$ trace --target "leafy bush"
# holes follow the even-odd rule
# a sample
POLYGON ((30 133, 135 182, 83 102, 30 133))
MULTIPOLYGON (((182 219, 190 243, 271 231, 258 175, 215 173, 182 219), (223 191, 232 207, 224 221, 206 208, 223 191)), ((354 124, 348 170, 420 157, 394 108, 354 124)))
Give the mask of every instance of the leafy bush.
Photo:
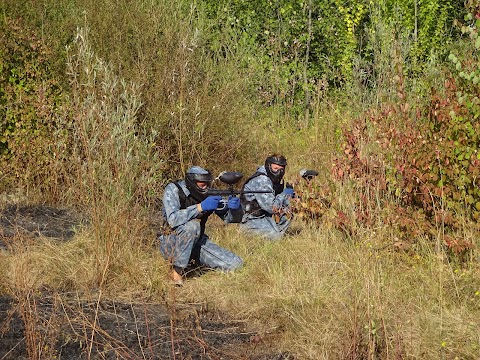
POLYGON ((62 115, 61 107, 63 100, 63 90, 52 74, 50 61, 53 55, 50 48, 46 42, 38 38, 33 30, 29 29, 22 21, 6 18, 0 25, 0 143, 0 160, 4 183, 16 184, 28 188, 57 192, 56 185, 61 174, 58 170, 58 159, 63 157, 63 152, 68 148, 64 134, 61 130, 65 125, 62 115))
MULTIPOLYGON (((471 242, 455 237, 454 233, 463 227, 461 214, 465 214, 476 221, 480 218, 480 194, 478 178, 480 174, 480 154, 478 150, 480 126, 477 120, 480 114, 478 80, 479 76, 475 50, 471 47, 471 51, 463 53, 461 61, 456 55, 449 56, 457 69, 447 75, 443 89, 432 89, 429 103, 425 108, 411 111, 401 76, 397 76, 399 103, 386 104, 378 111, 371 111, 354 122, 352 128, 344 131, 343 155, 337 160, 334 171, 338 179, 352 179, 363 192, 379 195, 384 209, 392 206, 396 209, 383 221, 397 227, 405 238, 412 241, 420 229, 429 236, 438 235, 438 227, 444 228, 451 233, 443 238, 446 246, 456 253, 460 253, 472 247, 471 242), (368 187, 377 191, 367 192, 368 187)), ((480 48, 480 41, 477 41, 476 27, 470 27, 471 42, 477 42, 476 47, 480 48)), ((373 203, 379 199, 372 197, 366 200, 373 203)), ((365 223, 366 219, 356 218, 365 223)))

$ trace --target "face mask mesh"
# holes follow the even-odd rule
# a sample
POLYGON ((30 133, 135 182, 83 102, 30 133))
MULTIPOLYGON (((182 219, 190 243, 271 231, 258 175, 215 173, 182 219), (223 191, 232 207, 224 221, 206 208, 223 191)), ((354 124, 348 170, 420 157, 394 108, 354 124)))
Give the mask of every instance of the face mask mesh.
POLYGON ((271 179, 273 183, 280 183, 285 173, 285 167, 287 164, 285 157, 281 156, 277 157, 275 156, 271 156, 266 159, 265 163, 265 167, 267 174, 267 176, 271 179), (276 164, 282 166, 284 167, 275 171, 272 168, 272 164, 276 164))
POLYGON ((203 201, 207 196, 207 192, 210 187, 213 180, 212 176, 209 171, 208 174, 197 174, 187 173, 185 179, 185 183, 187 188, 195 199, 199 201, 203 201), (202 189, 203 188, 198 187, 197 182, 205 182, 208 184, 206 188, 202 189))

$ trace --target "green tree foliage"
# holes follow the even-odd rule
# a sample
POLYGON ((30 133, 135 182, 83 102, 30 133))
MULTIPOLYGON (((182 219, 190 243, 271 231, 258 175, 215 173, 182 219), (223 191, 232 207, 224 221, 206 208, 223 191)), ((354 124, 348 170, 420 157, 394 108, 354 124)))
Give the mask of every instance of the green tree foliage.
POLYGON ((459 2, 451 0, 383 0, 370 3, 369 18, 369 39, 366 43, 373 43, 377 24, 384 23, 393 31, 392 35, 401 40, 407 45, 405 57, 406 62, 403 70, 411 72, 416 76, 420 76, 431 59, 439 55, 445 57, 448 52, 449 45, 454 41, 455 35, 453 24, 454 20, 460 16, 464 10, 463 5, 459 2))
MULTIPOLYGON (((445 80, 442 87, 431 91, 428 103, 422 108, 410 110, 409 95, 403 86, 401 76, 397 76, 399 100, 395 103, 383 105, 381 111, 370 111, 356 121, 352 127, 345 130, 343 153, 336 165, 334 173, 341 179, 351 179, 369 194, 381 194, 382 208, 395 207, 395 221, 405 239, 412 242, 422 223, 421 234, 437 235, 439 226, 447 230, 448 234, 443 237, 445 245, 455 253, 462 253, 471 248, 473 243, 456 234, 464 225, 464 213, 477 224, 480 217, 480 195, 478 179, 480 175, 479 133, 480 101, 480 74, 478 66, 480 43, 477 30, 480 25, 480 15, 468 14, 460 29, 469 37, 462 44, 459 51, 452 52, 449 57, 452 64, 450 71, 446 71, 445 80)), ((356 220, 366 222, 372 217, 363 212, 356 220)), ((392 217, 384 217, 384 221, 393 223, 392 217)), ((365 201, 373 203, 379 199, 372 198, 365 201)))
POLYGON ((62 100, 62 90, 51 70, 51 63, 52 55, 51 48, 35 35, 34 31, 20 21, 7 18, 0 23, 0 155, 4 181, 10 181, 15 182, 19 185, 29 185, 49 187, 56 185, 55 176, 56 172, 52 172, 58 158, 61 158, 66 145, 61 130, 64 124, 60 112, 62 100))
POLYGON ((234 43, 247 45, 251 50, 246 60, 246 66, 252 66, 265 73, 265 77, 260 78, 262 99, 265 104, 281 103, 288 105, 291 110, 295 111, 296 106, 303 103, 306 88, 315 88, 319 79, 326 77, 332 82, 340 80, 342 76, 338 69, 343 60, 345 47, 350 40, 345 40, 346 29, 333 1, 292 1, 288 0, 274 1, 264 0, 256 2, 242 1, 206 1, 207 15, 217 20, 210 42, 210 48, 218 55, 227 56, 230 50, 225 45, 230 37, 235 39, 234 43))
MULTIPOLYGON (((372 84, 376 81, 378 55, 393 35, 404 44, 404 70, 417 76, 421 74, 429 60, 439 52, 445 54, 448 43, 452 42, 451 24, 463 8, 461 3, 451 0, 384 0, 377 2, 362 0, 336 1, 318 0, 293 1, 289 0, 260 0, 255 2, 242 0, 203 0, 190 4, 186 2, 151 2, 141 1, 130 3, 107 0, 96 1, 86 0, 79 1, 45 2, 6 0, 6 9, 23 15, 44 31, 57 34, 59 55, 63 53, 62 47, 70 40, 79 21, 87 21, 92 30, 92 42, 102 58, 117 63, 126 79, 143 78, 148 91, 158 77, 164 62, 161 49, 174 54, 175 43, 185 42, 187 33, 196 34, 196 53, 208 50, 207 56, 229 62, 243 60, 235 65, 252 70, 256 75, 250 77, 251 86, 266 105, 282 104, 288 113, 299 115, 310 106, 311 94, 324 89, 326 84, 337 87, 358 78, 357 72, 362 73, 363 81, 372 84), (378 26, 385 26, 390 36, 380 34, 378 26)), ((152 106, 166 101, 157 97, 169 95, 152 87, 152 93, 158 95, 151 99, 152 106)), ((150 108, 150 99, 145 99, 146 108, 150 108)), ((195 59, 199 67, 204 58, 195 59)))
MULTIPOLYGON (((462 10, 461 4, 452 0, 384 0, 377 2, 363 0, 341 1, 323 1, 262 0, 255 2, 240 0, 216 1, 204 0, 208 16, 216 21, 209 41, 210 49, 218 56, 227 56, 241 47, 250 49, 245 59, 246 66, 251 66, 265 75, 258 78, 260 92, 263 102, 268 105, 277 104, 287 105, 288 112, 297 115, 310 105, 311 94, 323 89, 326 84, 338 88, 361 77, 363 82, 373 85, 377 82, 379 56, 391 57, 383 52, 393 39, 402 45, 403 70, 415 77, 421 76, 429 62, 439 54, 445 57, 449 43, 453 42, 452 22, 462 10), (382 26, 387 32, 378 31, 382 26)), ((390 59, 384 61, 391 67, 390 59)))

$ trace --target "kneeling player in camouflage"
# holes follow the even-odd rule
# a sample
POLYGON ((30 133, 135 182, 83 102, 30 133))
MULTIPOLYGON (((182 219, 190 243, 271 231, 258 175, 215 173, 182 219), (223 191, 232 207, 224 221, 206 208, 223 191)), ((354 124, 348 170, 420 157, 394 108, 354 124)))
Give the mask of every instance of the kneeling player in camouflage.
POLYGON ((205 226, 209 216, 215 213, 226 222, 239 222, 244 214, 240 204, 240 199, 236 197, 230 197, 225 207, 218 211, 221 196, 207 196, 207 191, 213 181, 213 177, 210 172, 198 166, 193 166, 187 172, 184 180, 169 183, 165 189, 163 197, 163 215, 165 225, 159 235, 160 245, 160 250, 163 256, 170 261, 173 267, 171 278, 172 282, 182 286, 185 270, 191 260, 210 268, 226 271, 230 271, 240 268, 244 261, 235 254, 213 243, 205 233, 205 226))
POLYGON ((295 195, 293 188, 284 186, 283 179, 287 162, 285 156, 278 154, 274 154, 267 157, 264 166, 260 166, 257 170, 245 183, 243 189, 245 192, 242 196, 242 201, 245 212, 242 221, 241 228, 263 236, 268 239, 277 240, 281 238, 291 223, 290 198, 295 195), (262 190, 265 192, 253 193, 249 193, 249 191, 258 191, 262 190))

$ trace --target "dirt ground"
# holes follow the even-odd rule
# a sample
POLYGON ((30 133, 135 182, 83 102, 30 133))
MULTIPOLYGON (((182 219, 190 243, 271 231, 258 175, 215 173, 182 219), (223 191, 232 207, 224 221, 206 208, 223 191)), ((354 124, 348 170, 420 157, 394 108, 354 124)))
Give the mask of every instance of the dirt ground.
MULTIPOLYGON (((79 293, 60 293, 47 289, 40 289, 26 294, 0 295, 0 360, 9 359, 187 359, 235 360, 240 359, 265 360, 294 360, 293 354, 280 352, 275 349, 276 334, 261 335, 251 329, 248 323, 239 319, 232 319, 227 314, 211 311, 201 304, 131 303, 104 300, 98 301, 91 293, 89 298, 79 293)), ((74 226, 85 221, 83 217, 70 210, 38 205, 7 205, 0 213, 0 251, 8 251, 15 234, 21 233, 34 239, 40 235, 67 241, 74 235, 74 226)))
POLYGON ((231 319, 222 314, 210 312, 193 305, 177 305, 172 309, 162 304, 136 303, 126 303, 110 301, 89 301, 70 294, 53 294, 43 290, 40 294, 30 294, 27 301, 18 302, 8 297, 0 297, 0 359, 25 359, 29 358, 48 359, 214 359, 247 359, 266 360, 295 359, 291 354, 274 352, 272 339, 265 339, 253 332, 246 331, 246 323, 231 319), (31 355, 31 349, 36 349, 36 353, 31 355))
POLYGON ((65 209, 57 209, 53 207, 42 205, 23 205, 9 204, 3 208, 0 214, 0 244, 5 245, 5 241, 19 233, 35 237, 42 236, 60 239, 70 239, 74 234, 74 227, 82 221, 79 215, 73 211, 65 209))

